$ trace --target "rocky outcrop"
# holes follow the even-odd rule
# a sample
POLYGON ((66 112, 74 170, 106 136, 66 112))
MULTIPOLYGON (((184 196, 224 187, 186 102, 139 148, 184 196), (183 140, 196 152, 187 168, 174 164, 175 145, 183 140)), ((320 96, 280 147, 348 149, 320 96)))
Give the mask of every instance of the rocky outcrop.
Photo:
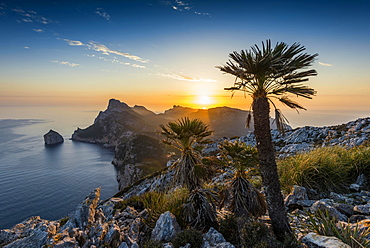
POLYGON ((43 136, 44 138, 45 145, 49 145, 48 146, 59 144, 64 142, 64 138, 57 132, 53 130, 51 130, 43 136))
POLYGON ((309 248, 350 248, 350 246, 342 242, 342 241, 335 237, 330 237, 324 236, 314 233, 310 233, 306 235, 302 240, 309 248))
POLYGON ((168 159, 166 156, 166 151, 163 143, 156 139, 145 135, 135 135, 126 143, 119 145, 115 148, 115 154, 113 162, 117 169, 117 180, 119 185, 119 189, 122 189, 132 184, 147 175, 163 169, 166 165, 168 159))
POLYGON ((212 227, 211 227, 207 233, 203 236, 203 243, 202 248, 234 248, 234 245, 226 241, 222 234, 220 233, 212 227))
MULTIPOLYGON (((362 118, 344 124, 326 127, 312 127, 308 126, 286 131, 284 134, 280 133, 276 130, 272 130, 271 132, 274 145, 279 157, 284 157, 295 154, 299 152, 306 152, 318 147, 335 146, 355 147, 366 143, 370 141, 370 117, 362 118)), ((255 141, 254 134, 251 133, 242 137, 239 139, 247 144, 255 146, 255 141)))
POLYGON ((153 240, 160 241, 168 242, 172 240, 175 236, 176 234, 180 232, 181 229, 179 225, 176 220, 176 217, 168 211, 161 215, 157 221, 155 226, 153 230, 152 231, 151 237, 153 240))

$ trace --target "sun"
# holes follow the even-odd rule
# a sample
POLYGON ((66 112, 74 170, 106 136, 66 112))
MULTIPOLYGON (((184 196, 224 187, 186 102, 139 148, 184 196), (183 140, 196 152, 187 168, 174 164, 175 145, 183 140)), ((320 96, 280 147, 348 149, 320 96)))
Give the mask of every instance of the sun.
POLYGON ((202 109, 207 109, 207 105, 208 106, 213 103, 212 98, 206 95, 202 95, 198 96, 196 100, 196 104, 200 105, 202 109))

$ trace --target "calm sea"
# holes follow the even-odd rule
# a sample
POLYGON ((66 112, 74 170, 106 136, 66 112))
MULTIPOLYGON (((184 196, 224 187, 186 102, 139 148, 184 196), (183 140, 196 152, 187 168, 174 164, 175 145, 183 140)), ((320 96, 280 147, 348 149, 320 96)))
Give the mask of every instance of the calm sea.
MULTIPOLYGON (((115 152, 99 145, 77 142, 69 140, 73 131, 78 125, 82 128, 92 123, 98 111, 85 111, 77 110, 64 112, 55 108, 52 113, 45 109, 49 118, 25 119, 20 119, 18 114, 9 114, 5 117, 18 117, 13 119, 0 118, 0 229, 9 228, 31 216, 38 215, 45 219, 54 220, 62 218, 75 209, 80 202, 92 191, 97 187, 102 187, 102 199, 106 199, 117 192, 116 172, 111 162, 115 152), (52 128, 64 136, 65 143, 51 147, 44 146, 43 135, 52 128), (69 113, 70 117, 66 119, 69 113)), ((30 114, 25 116, 45 117, 39 112, 35 115, 30 114)), ((1 117, 10 109, 2 108, 1 117)), ((12 111, 22 111, 18 108, 13 107, 12 111)))

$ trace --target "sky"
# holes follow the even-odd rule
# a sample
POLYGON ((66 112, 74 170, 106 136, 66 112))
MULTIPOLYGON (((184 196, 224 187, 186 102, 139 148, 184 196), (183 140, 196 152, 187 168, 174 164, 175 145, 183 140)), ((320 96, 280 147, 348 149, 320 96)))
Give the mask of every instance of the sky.
POLYGON ((319 76, 310 78, 306 85, 315 89, 318 94, 311 100, 295 99, 308 109, 299 113, 278 104, 293 126, 314 125, 318 126, 335 124, 370 115, 370 0, 275 1, 187 0, 72 0, 0 0, 0 113, 0 118, 7 118, 1 111, 13 106, 67 106, 73 108, 81 106, 93 106, 103 111, 111 97, 131 105, 142 105, 153 111, 160 112, 177 105, 196 108, 227 106, 249 110, 251 98, 238 91, 231 99, 231 93, 223 89, 233 85, 235 78, 220 72, 216 67, 227 63, 229 53, 246 49, 270 38, 273 44, 281 41, 290 44, 298 42, 307 48, 306 52, 320 54, 312 67, 317 70, 319 76))

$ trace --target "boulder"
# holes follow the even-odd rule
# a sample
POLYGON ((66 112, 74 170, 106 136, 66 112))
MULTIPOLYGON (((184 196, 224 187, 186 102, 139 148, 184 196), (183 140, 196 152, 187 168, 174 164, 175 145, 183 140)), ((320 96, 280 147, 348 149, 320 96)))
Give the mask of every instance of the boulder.
POLYGON ((358 212, 365 215, 370 215, 370 203, 365 204, 367 205, 357 205, 354 207, 354 211, 358 212))
POLYGON ((310 233, 303 237, 302 242, 306 244, 308 248, 351 248, 350 246, 344 243, 340 240, 338 238, 334 237, 323 236, 315 233, 310 233))
POLYGON ((51 130, 43 136, 44 138, 45 145, 54 145, 59 144, 64 142, 64 140, 62 136, 57 132, 53 130, 51 130))
POLYGON ((330 217, 335 218, 338 222, 338 220, 342 221, 347 222, 347 216, 338 211, 337 209, 331 206, 326 202, 322 200, 319 200, 312 205, 310 209, 312 213, 316 213, 319 211, 320 211, 325 214, 327 212, 330 217))
POLYGON ((176 218, 173 214, 168 211, 167 211, 160 216, 156 223, 155 227, 152 232, 152 236, 151 236, 153 240, 160 241, 168 242, 172 240, 173 238, 181 229, 179 225, 176 220, 176 218))
POLYGON ((298 208, 302 210, 304 206, 305 207, 309 207, 316 201, 310 200, 309 199, 307 193, 307 191, 305 187, 294 185, 293 187, 293 191, 286 197, 284 203, 286 207, 290 210, 293 210, 298 208))
POLYGON ((212 227, 211 227, 207 233, 203 236, 203 243, 202 248, 236 248, 231 243, 227 242, 226 241, 222 234, 212 227))

